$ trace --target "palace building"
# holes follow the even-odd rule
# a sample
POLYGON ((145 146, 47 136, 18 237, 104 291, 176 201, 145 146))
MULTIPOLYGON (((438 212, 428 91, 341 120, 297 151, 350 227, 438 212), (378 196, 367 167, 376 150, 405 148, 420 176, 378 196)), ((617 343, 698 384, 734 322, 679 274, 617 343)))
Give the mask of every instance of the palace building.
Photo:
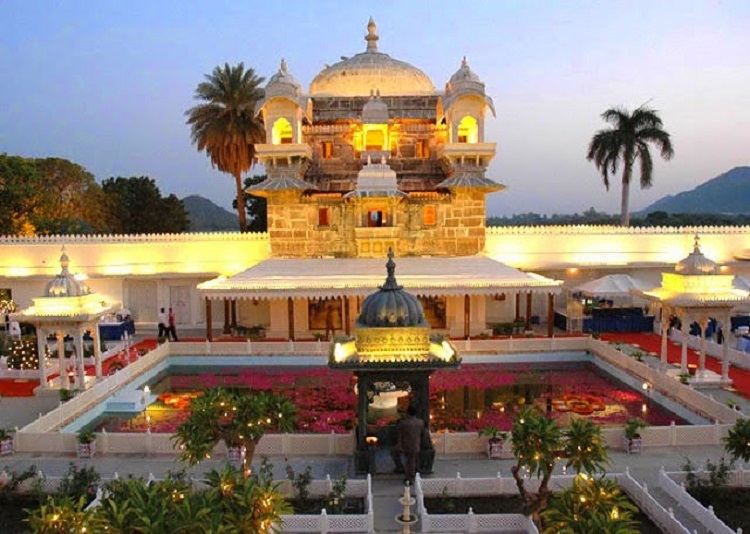
POLYGON ((43 294, 46 283, 57 273, 61 247, 65 245, 71 271, 108 302, 122 302, 140 327, 154 327, 160 307, 173 307, 179 327, 205 328, 209 339, 217 326, 225 333, 263 332, 267 338, 299 340, 352 331, 363 298, 380 286, 388 249, 393 249, 399 268, 399 283, 419 298, 433 331, 458 338, 487 334, 494 323, 517 323, 522 331, 538 320, 551 335, 555 307, 565 310, 564 290, 609 273, 633 274, 657 287, 662 272, 683 257, 698 232, 704 253, 718 263, 722 274, 750 274, 750 232, 748 228, 486 227, 486 196, 503 191, 502 177, 488 175, 488 167, 496 154, 496 143, 485 138, 485 123, 494 116, 494 105, 479 75, 472 70, 467 59, 456 58, 457 71, 438 87, 425 72, 384 52, 373 20, 369 20, 362 51, 323 68, 304 90, 284 60, 268 82, 256 110, 266 128, 266 142, 255 147, 268 178, 247 192, 268 199, 268 232, 264 234, 225 233, 165 235, 0 237, 0 290, 24 308, 43 294))

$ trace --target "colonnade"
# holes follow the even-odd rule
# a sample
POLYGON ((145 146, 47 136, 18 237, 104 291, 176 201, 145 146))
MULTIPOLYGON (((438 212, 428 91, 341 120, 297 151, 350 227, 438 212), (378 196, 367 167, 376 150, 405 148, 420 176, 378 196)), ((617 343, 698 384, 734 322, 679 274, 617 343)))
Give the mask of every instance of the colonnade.
MULTIPOLYGON (((237 328, 237 299, 223 298, 223 334, 228 335, 237 328)), ((525 296, 525 315, 523 319, 527 331, 531 329, 532 317, 532 299, 533 295, 532 291, 524 292, 515 292, 515 321, 521 321, 521 298, 525 296)), ((342 301, 342 323, 343 330, 347 335, 351 335, 352 313, 357 314, 363 297, 357 297, 356 310, 352 310, 349 296, 334 297, 342 301)), ((463 295, 463 337, 467 339, 471 337, 473 327, 471 317, 472 295, 467 293, 463 295)), ((287 339, 295 342, 297 335, 295 320, 295 298, 291 296, 285 298, 287 309, 287 339)), ((206 324, 206 339, 213 342, 213 307, 211 298, 205 296, 206 324)), ((554 331, 554 293, 549 292, 547 296, 547 335, 552 338, 554 331)))
POLYGON ((69 361, 65 353, 65 336, 70 333, 74 334, 73 351, 73 361, 75 384, 81 389, 85 388, 84 334, 89 331, 93 341, 93 351, 95 366, 95 375, 97 379, 102 379, 102 365, 101 342, 100 334, 98 330, 98 323, 74 327, 67 326, 46 326, 36 325, 39 360, 40 383, 43 388, 48 388, 51 370, 47 368, 45 357, 47 350, 47 340, 49 335, 54 334, 56 340, 58 359, 57 371, 59 375, 61 389, 71 389, 71 381, 68 373, 69 361))

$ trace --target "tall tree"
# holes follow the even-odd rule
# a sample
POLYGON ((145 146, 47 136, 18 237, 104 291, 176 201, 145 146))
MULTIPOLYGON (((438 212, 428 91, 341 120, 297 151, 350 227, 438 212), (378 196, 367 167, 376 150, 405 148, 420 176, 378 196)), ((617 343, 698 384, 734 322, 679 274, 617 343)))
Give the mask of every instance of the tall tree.
POLYGON ((254 145, 265 141, 265 132, 261 120, 255 113, 256 103, 263 97, 263 90, 259 87, 265 78, 256 76, 252 68, 245 69, 243 62, 233 67, 226 63, 223 67, 216 67, 211 74, 205 76, 206 80, 197 86, 194 98, 202 102, 186 112, 187 122, 191 127, 191 139, 199 151, 205 150, 213 165, 223 172, 231 173, 235 180, 237 198, 236 205, 239 215, 240 231, 246 232, 245 196, 241 175, 251 169, 254 163, 255 151, 254 145))
MULTIPOLYGON (((265 198, 249 194, 245 195, 246 211, 250 217, 250 221, 247 225, 248 232, 258 232, 262 233, 267 231, 267 199, 265 198)), ((244 178, 244 185, 245 190, 250 187, 258 184, 266 180, 267 175, 257 175, 244 178)), ((233 200, 233 207, 236 208, 236 200, 233 200)))
POLYGON ((640 162, 640 184, 642 189, 652 186, 653 162, 649 146, 653 144, 657 147, 663 159, 668 160, 672 158, 674 153, 669 133, 663 130, 662 121, 657 111, 644 105, 636 109, 631 113, 625 108, 609 108, 600 117, 612 127, 600 130, 591 139, 588 150, 587 159, 593 162, 602 175, 605 187, 609 190, 610 176, 617 173, 618 166, 622 164, 621 226, 629 226, 629 190, 630 182, 636 160, 640 162))
POLYGON ((152 177, 126 177, 108 178, 101 184, 109 207, 111 232, 117 234, 178 233, 187 231, 189 224, 188 216, 182 201, 172 194, 164 198, 152 177))

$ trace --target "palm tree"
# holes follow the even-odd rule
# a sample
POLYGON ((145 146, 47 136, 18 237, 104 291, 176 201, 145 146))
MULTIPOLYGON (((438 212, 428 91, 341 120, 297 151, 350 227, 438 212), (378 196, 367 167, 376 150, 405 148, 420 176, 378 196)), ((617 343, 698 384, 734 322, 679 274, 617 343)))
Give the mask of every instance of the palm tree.
POLYGON ((615 481, 602 479, 595 479, 582 474, 575 478, 571 487, 553 496, 549 508, 541 514, 544 521, 543 534, 598 534, 602 533, 635 534, 640 532, 639 524, 635 519, 638 510, 622 492, 615 481))
POLYGON ((643 105, 631 113, 626 108, 611 108, 602 113, 602 119, 613 126, 597 132, 591 140, 588 150, 587 159, 594 162, 597 169, 601 172, 605 187, 609 189, 610 174, 616 174, 619 164, 623 166, 622 179, 621 226, 629 226, 629 190, 630 182, 636 160, 640 161, 640 184, 642 189, 652 186, 653 162, 649 147, 652 143, 658 148, 663 159, 670 160, 674 154, 669 134, 662 129, 662 121, 657 111, 643 105))
POLYGON ((263 90, 259 87, 265 78, 256 76, 252 68, 245 69, 243 62, 234 67, 225 62, 224 67, 216 67, 196 89, 194 98, 202 102, 186 112, 187 124, 191 125, 191 139, 199 151, 205 150, 213 166, 217 167, 220 171, 230 173, 235 180, 240 227, 241 233, 246 231, 245 197, 241 175, 253 166, 255 154, 254 145, 265 141, 265 133, 261 120, 255 115, 255 105, 263 97, 263 90))

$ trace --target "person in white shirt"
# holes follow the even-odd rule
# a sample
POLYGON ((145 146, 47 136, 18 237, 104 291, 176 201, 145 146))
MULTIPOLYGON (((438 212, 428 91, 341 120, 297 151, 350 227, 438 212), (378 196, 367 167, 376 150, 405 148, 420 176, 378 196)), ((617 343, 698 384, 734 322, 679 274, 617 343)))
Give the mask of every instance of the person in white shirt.
POLYGON ((161 308, 158 317, 158 337, 161 338, 168 335, 169 330, 168 319, 164 308, 161 308))

